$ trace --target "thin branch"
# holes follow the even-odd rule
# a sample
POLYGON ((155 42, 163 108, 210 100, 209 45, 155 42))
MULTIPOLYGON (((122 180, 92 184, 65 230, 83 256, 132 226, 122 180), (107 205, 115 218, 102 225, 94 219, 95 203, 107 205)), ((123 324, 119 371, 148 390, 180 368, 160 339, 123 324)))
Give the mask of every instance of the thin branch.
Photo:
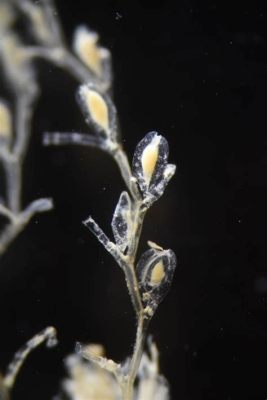
POLYGON ((56 146, 63 145, 79 145, 83 146, 96 147, 111 154, 118 166, 121 173, 123 179, 134 199, 139 200, 141 197, 135 181, 132 175, 131 170, 127 156, 122 148, 120 144, 108 143, 107 140, 96 135, 85 134, 76 132, 55 132, 51 133, 46 131, 43 136, 43 144, 47 146, 52 145, 56 146))
POLYGON ((37 213, 41 213, 49 211, 54 208, 53 207, 53 200, 50 198, 41 198, 31 202, 21 213, 19 217, 25 220, 29 220, 33 215, 37 213))
POLYGON ((6 194, 8 207, 12 212, 14 214, 18 214, 21 210, 21 200, 22 178, 22 168, 20 160, 16 157, 11 156, 3 161, 3 165, 5 170, 6 182, 6 194))
POLYGON ((87 360, 91 362, 101 368, 113 374, 117 381, 120 382, 122 381, 121 365, 116 363, 112 360, 105 357, 100 356, 96 356, 92 354, 88 350, 88 346, 85 346, 78 342, 77 341, 75 348, 75 352, 80 355, 87 360))
POLYGON ((51 63, 51 62, 57 66, 64 69, 79 82, 84 83, 93 83, 98 88, 100 92, 106 92, 110 87, 110 83, 102 80, 98 78, 81 62, 66 48, 61 47, 49 48, 38 46, 28 46, 25 50, 25 54, 30 58, 41 58, 51 63))
POLYGON ((59 132, 55 132, 51 133, 46 131, 43 136, 43 144, 46 146, 54 145, 52 146, 67 145, 79 145, 83 146, 96 147, 102 150, 106 151, 107 149, 106 144, 104 140, 98 136, 93 135, 74 132, 65 132, 67 133, 59 132))
POLYGON ((1 214, 9 218, 10 222, 5 226, 0 234, 0 255, 2 255, 6 250, 19 233, 23 230, 30 220, 36 213, 40 213, 48 211, 53 208, 53 203, 51 199, 38 199, 29 204, 21 213, 15 214, 13 212, 2 205, 0 205, 0 214, 1 214))
POLYGON ((129 163, 128 158, 125 152, 122 148, 120 144, 112 154, 120 170, 120 172, 128 189, 135 200, 137 201, 142 198, 141 197, 141 196, 136 183, 132 175, 131 168, 129 163))
POLYGON ((37 347, 45 341, 48 347, 52 347, 57 344, 56 331, 54 327, 48 327, 35 336, 31 339, 17 352, 15 354, 12 361, 9 365, 5 376, 3 381, 5 386, 9 389, 11 389, 20 370, 28 355, 37 347))
POLYGON ((31 123, 34 111, 34 102, 36 101, 38 92, 36 85, 32 84, 30 88, 26 92, 22 93, 18 93, 16 98, 15 105, 15 129, 16 135, 15 142, 13 147, 12 152, 22 163, 27 151, 30 137, 31 133, 31 123))
POLYGON ((123 255, 119 250, 115 244, 109 240, 109 239, 103 231, 99 226, 93 219, 90 215, 83 223, 97 238, 99 241, 106 249, 115 259, 121 267, 122 268, 124 268, 124 263, 123 255))
POLYGON ((57 43, 63 45, 65 43, 63 30, 60 22, 57 16, 56 8, 53 0, 40 0, 40 4, 41 3, 45 13, 47 21, 48 21, 52 32, 55 43, 57 43))
POLYGON ((128 370, 129 371, 125 378, 124 383, 122 386, 123 400, 133 400, 133 392, 134 384, 136 377, 140 364, 143 352, 144 344, 146 335, 145 334, 147 326, 147 321, 144 319, 142 314, 138 317, 138 321, 134 351, 130 362, 128 370))
POLYGON ((2 204, 0 202, 0 214, 5 217, 8 218, 11 222, 15 221, 17 217, 6 207, 2 204))
POLYGON ((115 244, 111 242, 102 230, 94 220, 90 217, 82 223, 97 237, 100 242, 106 249, 114 258, 118 264, 123 270, 125 275, 127 285, 134 308, 137 316, 139 315, 142 309, 142 304, 138 288, 138 285, 135 272, 133 266, 129 263, 127 258, 123 255, 115 244))
POLYGON ((25 225, 20 223, 10 223, 4 227, 0 234, 0 255, 2 255, 6 250, 12 242, 24 228, 25 225))

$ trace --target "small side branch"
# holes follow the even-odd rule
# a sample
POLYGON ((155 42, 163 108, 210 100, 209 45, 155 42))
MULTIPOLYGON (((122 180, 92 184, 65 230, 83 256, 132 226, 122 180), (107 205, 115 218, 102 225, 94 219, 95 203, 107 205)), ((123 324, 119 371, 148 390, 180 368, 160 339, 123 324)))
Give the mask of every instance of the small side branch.
POLYGON ((42 198, 31 202, 24 210, 17 214, 13 213, 11 210, 0 204, 0 213, 4 216, 9 219, 9 222, 4 228, 0 235, 0 255, 3 254, 8 247, 16 237, 24 228, 35 214, 45 212, 50 210, 53 208, 53 204, 52 199, 42 198))
POLYGON ((35 336, 30 340, 17 352, 16 352, 12 361, 9 365, 5 376, 3 382, 4 382, 4 386, 10 389, 13 387, 14 383, 19 372, 28 355, 37 347, 44 342, 46 342, 47 347, 52 347, 57 344, 56 331, 54 327, 48 327, 35 336))
POLYGON ((109 240, 109 239, 103 231, 99 226, 93 219, 90 215, 83 223, 97 238, 101 244, 105 247, 108 252, 113 256, 120 266, 120 267, 124 269, 124 266, 125 262, 123 258, 124 257, 115 244, 109 240))
POLYGON ((118 143, 109 143, 104 139, 98 136, 94 135, 87 134, 75 132, 45 132, 43 136, 43 144, 46 146, 75 145, 79 145, 83 146, 96 147, 108 153, 113 157, 117 164, 123 179, 134 199, 140 200, 141 198, 136 182, 132 176, 132 174, 128 159, 120 144, 118 143))
POLYGON ((15 221, 16 219, 16 218, 12 212, 6 207, 2 204, 0 202, 0 214, 5 217, 11 221, 15 221))
POLYGON ((0 235, 0 255, 2 255, 6 250, 12 242, 18 235, 22 230, 23 230, 24 226, 23 224, 15 223, 10 223, 3 229, 0 235))
POLYGON ((67 133, 61 132, 55 132, 51 133, 49 132, 45 132, 43 138, 43 144, 46 146, 54 145, 52 146, 67 145, 79 145, 83 146, 96 147, 106 151, 106 145, 104 140, 97 136, 74 132, 76 133, 66 132, 67 133))
POLYGON ((98 225, 91 216, 87 219, 83 223, 97 238, 100 242, 113 257, 124 272, 127 285, 128 289, 136 314, 136 315, 140 315, 143 309, 138 287, 138 285, 133 265, 129 264, 127 258, 123 255, 115 244, 109 240, 109 239, 98 225))
POLYGON ((67 71, 71 75, 79 82, 84 83, 94 83, 98 87, 99 91, 104 92, 108 90, 110 86, 110 82, 106 82, 99 79, 93 74, 91 73, 89 69, 85 66, 70 52, 65 48, 61 47, 49 48, 38 46, 28 46, 24 53, 30 58, 41 58, 67 71))
POLYGON ((137 186, 136 182, 133 177, 132 174, 131 168, 129 164, 128 158, 125 152, 121 147, 122 146, 118 146, 116 150, 112 154, 118 166, 123 179, 128 189, 135 200, 137 201, 141 199, 141 196, 137 186))
POLYGON ((120 383, 122 379, 121 365, 116 363, 112 360, 105 357, 93 355, 88 348, 89 347, 81 344, 80 342, 76 343, 75 350, 77 354, 101 368, 113 374, 117 381, 120 383))
POLYGON ((16 100, 15 108, 15 125, 16 137, 12 152, 20 161, 22 163, 26 154, 28 147, 29 140, 31 133, 31 123, 34 110, 34 104, 37 98, 38 92, 37 85, 33 82, 29 88, 23 93, 18 93, 16 100))

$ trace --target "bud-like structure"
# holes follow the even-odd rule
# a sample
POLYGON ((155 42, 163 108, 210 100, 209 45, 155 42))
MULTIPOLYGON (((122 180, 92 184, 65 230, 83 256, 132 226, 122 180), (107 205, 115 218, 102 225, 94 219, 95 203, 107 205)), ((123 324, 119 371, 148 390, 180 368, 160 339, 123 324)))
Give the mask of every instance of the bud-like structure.
POLYGON ((150 132, 139 142, 136 148, 133 159, 133 174, 139 185, 141 191, 148 204, 150 205, 162 195, 169 181, 174 174, 176 169, 175 165, 171 164, 168 164, 168 160, 169 148, 167 140, 156 132, 150 132))
POLYGON ((107 400, 116 400, 120 398, 120 389, 112 375, 108 372, 91 362, 85 361, 79 356, 74 355, 67 357, 66 363, 70 377, 63 381, 63 393, 67 395, 69 399, 74 400, 104 399, 107 400))
POLYGON ((150 182, 155 170, 159 155, 159 145, 161 137, 160 136, 156 134, 153 138, 151 142, 145 147, 141 157, 141 162, 144 179, 147 186, 149 186, 150 182))
POLYGON ((105 350, 103 345, 98 343, 91 343, 86 346, 83 346, 83 351, 87 353, 89 356, 94 358, 97 357, 104 357, 105 353, 105 350))
POLYGON ((81 89, 81 93, 83 97, 88 110, 94 123, 100 127, 103 131, 108 132, 109 128, 109 123, 108 108, 106 103, 104 99, 97 91, 89 89, 88 87, 84 87, 81 89))
POLYGON ((133 230, 133 216, 131 200, 129 195, 125 190, 120 197, 113 216, 112 223, 112 228, 116 244, 119 247, 120 251, 124 252, 129 244, 130 240, 133 230))
POLYGON ((176 266, 176 258, 174 252, 171 250, 163 250, 152 248, 144 253, 141 257, 136 267, 140 291, 147 316, 151 317, 154 313, 158 305, 164 298, 170 288, 176 266))
POLYGON ((110 59, 110 54, 108 50, 104 48, 98 46, 98 41, 99 37, 97 33, 89 30, 86 26, 79 26, 76 30, 74 36, 73 46, 75 52, 84 64, 99 78, 103 77, 104 71, 104 65, 106 61, 110 59))
POLYGON ((106 95, 99 93, 94 86, 88 85, 81 85, 78 91, 78 102, 80 103, 82 110, 85 115, 87 123, 95 128, 96 132, 107 138, 111 140, 115 140, 117 133, 117 123, 116 110, 110 98, 106 95))

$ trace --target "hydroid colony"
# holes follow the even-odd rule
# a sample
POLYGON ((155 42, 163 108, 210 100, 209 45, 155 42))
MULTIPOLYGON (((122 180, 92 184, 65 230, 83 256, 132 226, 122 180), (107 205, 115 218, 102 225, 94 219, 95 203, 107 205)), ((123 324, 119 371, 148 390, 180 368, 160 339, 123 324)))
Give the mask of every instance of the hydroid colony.
MULTIPOLYGON (((91 133, 45 133, 44 138, 44 145, 53 145, 73 144, 98 147, 112 156, 119 168, 127 189, 120 194, 111 223, 114 240, 109 238, 90 215, 84 223, 114 258, 124 274, 126 283, 135 312, 137 321, 136 339, 132 355, 126 361, 119 363, 105 357, 103 346, 94 344, 84 345, 77 343, 76 353, 68 358, 66 362, 70 377, 63 381, 61 392, 56 399, 67 398, 74 400, 120 399, 127 400, 167 400, 169 396, 168 386, 165 379, 159 373, 157 347, 150 338, 148 342, 148 353, 144 352, 147 328, 151 319, 170 287, 176 265, 176 257, 172 250, 164 248, 148 240, 148 250, 137 261, 137 253, 144 219, 148 210, 163 194, 167 185, 175 172, 175 166, 168 163, 168 144, 165 138, 156 132, 150 132, 137 144, 131 165, 119 139, 117 111, 110 94, 111 84, 111 53, 98 45, 98 35, 83 25, 78 27, 74 33, 73 52, 68 48, 51 0, 35 2, 28 0, 2 0, 0 4, 0 30, 2 37, 0 48, 0 58, 13 95, 15 106, 10 107, 4 99, 0 104, 0 126, 1 146, 0 156, 6 172, 6 200, 1 203, 0 211, 8 222, 4 228, 0 242, 0 248, 3 252, 19 232, 29 222, 32 215, 36 212, 49 210, 52 206, 51 200, 41 199, 32 203, 22 211, 21 202, 22 176, 22 168, 31 128, 31 120, 39 91, 38 81, 33 61, 36 57, 40 57, 68 71, 80 84, 77 94, 78 101, 91 133), (28 21, 34 43, 29 45, 22 43, 14 25, 17 18, 28 21)), ((31 341, 24 355, 42 341, 55 335, 55 328, 48 328, 31 341)), ((10 392, 10 379, 4 378, 1 383, 7 399, 10 392)))

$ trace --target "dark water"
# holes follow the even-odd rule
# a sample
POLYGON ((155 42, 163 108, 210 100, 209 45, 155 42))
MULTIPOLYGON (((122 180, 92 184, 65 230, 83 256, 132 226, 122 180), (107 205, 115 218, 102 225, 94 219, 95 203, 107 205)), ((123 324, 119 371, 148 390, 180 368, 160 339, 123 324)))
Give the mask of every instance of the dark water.
MULTIPOLYGON (((101 34, 101 43, 113 53, 114 77, 114 99, 118 109, 123 138, 128 154, 132 156, 136 144, 149 130, 157 130, 168 139, 170 146, 170 161, 178 165, 177 173, 163 196, 150 211, 145 221, 141 249, 145 249, 145 241, 149 239, 174 250, 179 260, 172 289, 159 308, 150 327, 161 352, 161 370, 170 382, 173 400, 264 400, 267 396, 266 364, 267 354, 267 138, 267 31, 267 8, 259 3, 223 5, 216 1, 144 2, 66 0, 56 2, 69 41, 76 24, 85 23, 101 34)), ((16 349, 37 332, 50 324, 58 329, 60 344, 56 349, 48 351, 41 348, 32 354, 18 378, 13 399, 50 399, 57 391, 59 378, 65 374, 62 359, 73 350, 76 341, 104 343, 110 357, 120 361, 130 353, 134 336, 134 317, 121 272, 113 260, 80 222, 91 213, 111 237, 110 223, 119 195, 124 187, 116 166, 110 157, 99 151, 80 147, 44 148, 41 144, 42 131, 88 131, 74 98, 77 82, 61 71, 39 61, 38 65, 43 92, 36 109, 29 151, 25 162, 23 204, 42 196, 52 197, 56 205, 53 212, 36 216, 1 259, 0 280, 1 323, 0 328, 0 365, 2 372, 16 349)))

